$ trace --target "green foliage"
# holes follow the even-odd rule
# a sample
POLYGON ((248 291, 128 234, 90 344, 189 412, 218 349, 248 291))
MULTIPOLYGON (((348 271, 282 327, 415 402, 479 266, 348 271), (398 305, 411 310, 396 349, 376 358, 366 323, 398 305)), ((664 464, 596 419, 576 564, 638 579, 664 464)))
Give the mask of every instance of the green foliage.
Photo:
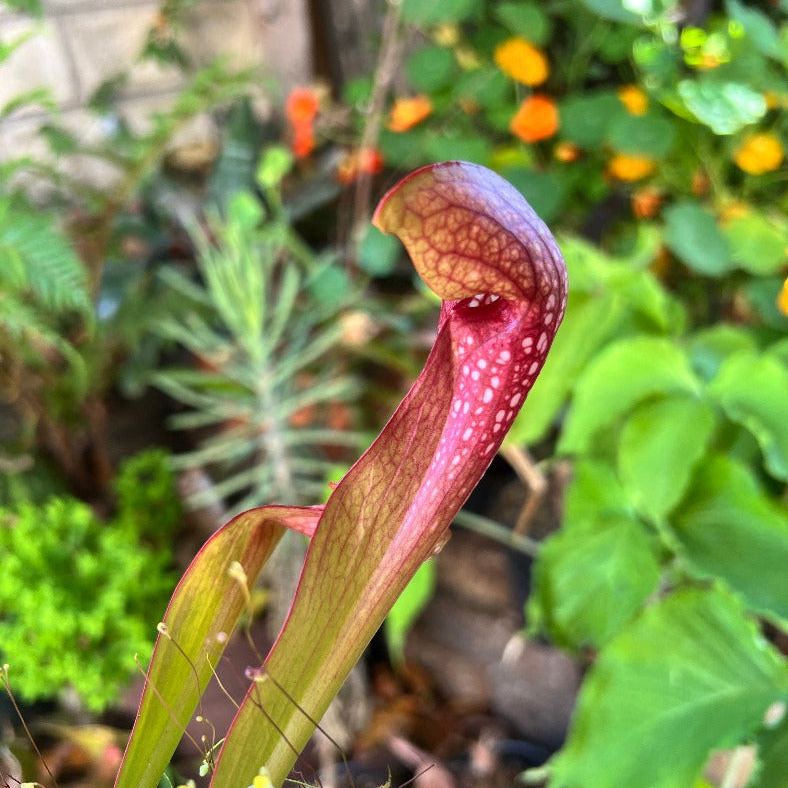
POLYGON ((528 608, 529 626, 548 631, 556 642, 566 647, 578 649, 585 646, 602 647, 633 618, 649 595, 655 591, 660 573, 653 540, 637 520, 621 514, 609 514, 565 524, 564 530, 546 543, 540 552, 533 583, 533 591, 528 608))
POLYGON ((41 0, 3 0, 3 4, 13 10, 38 16, 42 13, 42 9, 41 0))
POLYGON ((456 75, 457 68, 454 57, 450 51, 444 48, 435 46, 421 49, 409 58, 406 64, 406 71, 409 81, 416 89, 427 92, 444 88, 451 84, 456 75))
POLYGON ((481 0, 443 0, 439 3, 425 2, 418 0, 403 0, 402 7, 402 15, 404 20, 413 24, 433 24, 443 22, 457 22, 465 20, 477 15, 480 11, 482 5, 481 0))
POLYGON ((390 655, 394 662, 401 663, 404 659, 404 649, 407 635, 413 624, 433 596, 436 580, 436 570, 434 561, 429 560, 420 567, 398 598, 390 610, 384 625, 384 632, 390 655))
POLYGON ((163 449, 151 449, 136 454, 121 465, 113 483, 117 500, 116 521, 119 527, 125 528, 158 545, 168 545, 181 521, 182 507, 177 491, 171 456, 163 449))
POLYGON ((673 509, 688 487, 693 469, 705 454, 715 426, 715 414, 711 407, 702 400, 684 395, 670 395, 663 398, 645 402, 634 409, 623 425, 617 459, 619 478, 633 506, 638 513, 655 522, 659 522, 673 509))
POLYGON ((746 85, 730 82, 722 82, 711 78, 694 80, 683 80, 677 85, 678 94, 686 108, 696 120, 708 126, 717 135, 729 135, 757 122, 766 114, 767 108, 765 100, 761 94, 746 85))
POLYGON ((650 272, 642 270, 641 258, 648 259, 653 240, 648 233, 641 235, 630 257, 615 258, 602 254, 589 244, 573 238, 562 238, 561 243, 572 284, 565 320, 543 368, 521 412, 510 431, 508 440, 514 443, 534 443, 545 436, 564 405, 580 374, 592 358, 615 337, 621 337, 629 333, 647 331, 659 334, 679 329, 684 320, 681 308, 661 286, 650 272))
POLYGON ((658 394, 674 393, 692 395, 698 391, 698 381, 681 349, 668 339, 654 337, 636 336, 615 342, 594 358, 577 382, 573 404, 565 425, 559 445, 559 450, 568 454, 588 451, 600 430, 611 425, 643 401, 658 394))
POLYGON ((188 367, 157 372, 154 383, 190 409, 171 420, 175 429, 214 428, 198 449, 177 457, 180 467, 210 467, 218 481, 215 487, 191 499, 195 506, 216 496, 234 501, 238 510, 270 500, 289 502, 320 499, 326 474, 336 461, 324 456, 323 445, 346 446, 357 438, 321 427, 320 409, 329 403, 346 401, 354 391, 353 379, 341 372, 338 360, 342 328, 336 320, 338 308, 347 300, 349 285, 346 272, 330 261, 316 258, 293 232, 281 210, 269 159, 260 169, 274 213, 264 216, 264 208, 250 192, 239 192, 230 200, 224 219, 214 217, 210 222, 212 242, 203 230, 193 229, 202 283, 197 284, 172 267, 163 273, 166 283, 180 294, 184 304, 182 318, 169 317, 159 321, 157 329, 162 336, 187 348, 203 369, 188 367), (310 429, 294 429, 304 420, 310 429))
POLYGON ((10 200, 2 200, 0 204, 0 253, 4 263, 0 270, 0 284, 5 292, 17 294, 21 297, 34 299, 35 303, 46 312, 60 314, 70 311, 86 314, 91 312, 86 272, 71 246, 55 226, 52 217, 35 212, 31 208, 12 204, 10 200))
POLYGON ((522 36, 535 44, 544 44, 548 41, 552 31, 552 24, 550 18, 540 7, 537 2, 500 2, 495 5, 493 12, 496 18, 512 33, 522 36))
MULTIPOLYGON (((40 90, 23 93, 0 107, 0 118, 43 107, 52 115, 41 124, 40 139, 49 146, 51 156, 12 158, 0 167, 0 352, 3 360, 2 394, 18 411, 29 451, 34 437, 55 457, 69 481, 84 490, 91 483, 108 481, 108 474, 95 474, 95 467, 108 469, 103 397, 124 371, 121 388, 128 392, 140 388, 139 381, 157 359, 158 349, 148 330, 161 305, 145 260, 120 260, 129 239, 143 250, 166 249, 169 243, 155 227, 140 227, 166 203, 171 205, 171 185, 158 207, 143 211, 129 203, 152 183, 176 134, 195 117, 243 94, 250 84, 249 74, 229 69, 223 61, 217 61, 191 75, 169 109, 152 117, 146 131, 135 133, 115 109, 114 100, 125 79, 121 73, 98 88, 87 110, 101 116, 106 138, 87 144, 59 124, 53 105, 40 90), (103 192, 64 172, 72 157, 97 158, 116 174, 112 189, 103 192), (40 190, 58 206, 59 216, 49 204, 32 204, 18 175, 30 173, 47 188, 40 190)), ((165 2, 160 20, 171 33, 191 0, 165 2)), ((0 46, 0 64, 34 34, 35 30, 0 46)), ((38 4, 17 1, 14 6, 26 11, 38 11, 38 4)), ((143 50, 140 60, 155 56, 143 50)), ((98 498, 109 491, 96 490, 98 498)))
POLYGON ((9 663, 12 686, 25 699, 53 698, 64 689, 74 688, 88 709, 98 712, 115 699, 136 670, 134 654, 144 661, 151 650, 153 635, 151 622, 161 615, 171 586, 169 541, 165 538, 178 522, 179 514, 171 502, 177 497, 170 477, 163 473, 164 455, 156 451, 135 457, 123 466, 118 478, 119 506, 116 518, 104 524, 86 504, 70 497, 54 497, 41 504, 23 503, 0 511, 0 560, 4 569, 0 578, 0 660, 9 663), (155 513, 160 532, 139 517, 155 513), (157 539, 155 549, 141 539, 149 533, 157 539), (151 481, 150 489, 132 489, 130 484, 151 481))
POLYGON ((788 231, 785 221, 777 222, 757 213, 749 213, 731 221, 723 230, 729 246, 732 260, 740 267, 755 275, 766 275, 779 272, 785 261, 784 239, 788 231))
POLYGON ((684 788, 694 782, 712 749, 728 748, 757 732, 769 705, 788 699, 788 670, 775 649, 766 643, 735 598, 718 588, 678 590, 648 609, 602 651, 582 687, 569 741, 553 764, 552 781, 556 786, 595 788, 613 784, 653 786, 657 788, 684 788))
POLYGON ((763 452, 766 466, 772 475, 788 482, 788 397, 784 396, 788 388, 788 369, 782 360, 766 354, 760 355, 754 352, 742 352, 732 356, 723 363, 708 390, 730 419, 741 424, 751 432, 758 441, 763 452))
POLYGON ((37 212, 22 201, 4 193, 0 187, 0 334, 0 352, 3 356, 7 379, 14 381, 24 369, 45 373, 54 359, 61 359, 70 376, 70 383, 78 397, 84 395, 87 385, 85 363, 68 334, 68 327, 83 323, 92 327, 92 308, 86 273, 70 244, 57 227, 53 216, 37 212), (49 362, 42 357, 45 350, 51 354, 49 362))
POLYGON ((680 544, 679 556, 688 562, 692 573, 704 578, 713 577, 723 578, 745 601, 754 611, 771 617, 785 625, 788 621, 788 600, 785 595, 784 568, 788 559, 788 518, 783 507, 767 498, 753 475, 742 462, 720 455, 713 455, 699 469, 692 488, 675 517, 673 530, 680 544))
MULTIPOLYGON (((574 458, 561 531, 545 540, 536 561, 527 613, 530 630, 545 632, 563 648, 599 650, 584 686, 566 746, 553 763, 552 778, 556 785, 608 785, 612 774, 616 784, 688 785, 698 776, 710 749, 733 745, 756 733, 768 700, 758 715, 743 699, 751 677, 763 670, 764 649, 751 638, 752 616, 765 616, 778 627, 786 626, 784 566, 788 565, 788 510, 775 494, 786 477, 788 358, 767 342, 774 336, 769 328, 719 323, 686 334, 685 312, 661 282, 641 266, 637 243, 627 260, 612 258, 574 239, 563 240, 572 286, 565 320, 542 372, 509 439, 536 444, 556 432, 556 453, 574 458), (720 638, 737 644, 729 666, 711 655, 724 648, 720 638), (703 625, 688 626, 695 613, 721 628, 713 640, 703 625), (715 681, 741 688, 728 699, 713 690, 715 681), (676 752, 676 767, 668 769, 653 753, 676 752), (697 583, 714 584, 715 590, 697 591, 697 583)), ((772 701, 781 699, 784 663, 770 680, 772 701)))
POLYGON ((727 242, 711 214, 693 202, 686 201, 674 205, 665 211, 665 242, 673 252, 695 271, 711 276, 718 276, 726 272, 730 266, 730 250, 727 242))
POLYGON ((367 273, 373 276, 385 276, 393 271, 401 251, 401 245, 391 236, 382 233, 374 227, 370 226, 360 245, 359 252, 359 266, 367 273))

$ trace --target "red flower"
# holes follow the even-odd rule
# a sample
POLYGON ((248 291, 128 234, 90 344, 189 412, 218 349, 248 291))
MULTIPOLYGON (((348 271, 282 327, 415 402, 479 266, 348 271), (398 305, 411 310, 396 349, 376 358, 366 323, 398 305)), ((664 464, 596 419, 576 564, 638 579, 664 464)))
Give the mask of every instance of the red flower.
POLYGON ((285 103, 285 115, 292 129, 292 150, 297 158, 305 158, 315 149, 314 122, 319 109, 319 98, 316 92, 311 88, 297 87, 290 92, 285 103))
POLYGON ((306 124, 310 124, 314 121, 319 109, 319 99, 316 93, 313 89, 304 87, 296 87, 290 93, 287 98, 285 105, 285 115, 290 124, 295 127, 306 124))
POLYGON ((337 168, 337 178, 342 185, 352 183, 360 174, 377 175, 383 170, 384 160, 382 154, 375 148, 362 148, 355 152, 346 154, 340 162, 337 168))

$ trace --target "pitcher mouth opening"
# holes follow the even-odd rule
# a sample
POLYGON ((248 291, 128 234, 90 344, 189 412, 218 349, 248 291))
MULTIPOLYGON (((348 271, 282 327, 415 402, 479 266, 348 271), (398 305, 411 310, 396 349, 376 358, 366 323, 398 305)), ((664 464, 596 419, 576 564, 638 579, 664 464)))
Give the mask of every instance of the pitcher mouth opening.
POLYGON ((490 305, 501 299, 499 295, 487 293, 479 293, 468 299, 464 299, 464 304, 467 308, 472 309, 490 305))
POLYGON ((509 302, 501 296, 493 293, 478 293, 472 296, 461 299, 457 301, 454 307, 455 314, 459 313, 463 319, 472 321, 493 319, 501 317, 501 313, 509 302))

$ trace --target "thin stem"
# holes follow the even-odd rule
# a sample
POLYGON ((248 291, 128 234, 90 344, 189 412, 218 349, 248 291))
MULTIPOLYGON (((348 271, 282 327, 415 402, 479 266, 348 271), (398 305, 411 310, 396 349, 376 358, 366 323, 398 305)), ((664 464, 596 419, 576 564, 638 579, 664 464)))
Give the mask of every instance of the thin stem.
MULTIPOLYGON (((400 3, 390 2, 383 25, 380 53, 373 77, 373 89, 358 150, 365 150, 376 146, 381 132, 382 120, 386 97, 398 70, 402 42, 401 37, 401 26, 400 3)), ((360 173, 356 183, 354 197, 353 224, 351 228, 350 243, 355 245, 357 233, 366 226, 369 216, 369 207, 372 181, 369 173, 360 173)))
POLYGON ((462 510, 455 517, 454 522, 458 525, 492 539, 506 546, 533 557, 537 555, 540 546, 537 541, 525 536, 518 535, 504 526, 486 517, 462 510))

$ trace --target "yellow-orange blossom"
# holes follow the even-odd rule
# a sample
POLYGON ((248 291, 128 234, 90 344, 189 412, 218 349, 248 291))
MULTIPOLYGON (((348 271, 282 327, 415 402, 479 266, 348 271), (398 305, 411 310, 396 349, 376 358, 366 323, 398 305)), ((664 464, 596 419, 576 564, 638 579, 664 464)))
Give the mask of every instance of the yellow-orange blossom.
POLYGON ((531 143, 552 137, 557 131, 559 124, 559 116, 555 102, 548 96, 536 94, 524 100, 510 123, 510 130, 523 141, 531 143))
POLYGON ((432 103, 428 96, 421 95, 410 98, 399 98, 395 101, 390 113, 388 127, 391 132, 405 132, 420 123, 432 113, 432 103))
POLYGON ((736 150, 733 157, 739 168, 751 175, 759 175, 776 170, 780 167, 784 157, 784 152, 781 140, 773 133, 758 133, 747 138, 736 150))
POLYGON ((494 60, 503 73, 515 80, 532 87, 542 84, 549 75, 549 66, 546 56, 536 47, 525 39, 518 37, 514 37, 505 41, 496 48, 494 54, 494 60))

